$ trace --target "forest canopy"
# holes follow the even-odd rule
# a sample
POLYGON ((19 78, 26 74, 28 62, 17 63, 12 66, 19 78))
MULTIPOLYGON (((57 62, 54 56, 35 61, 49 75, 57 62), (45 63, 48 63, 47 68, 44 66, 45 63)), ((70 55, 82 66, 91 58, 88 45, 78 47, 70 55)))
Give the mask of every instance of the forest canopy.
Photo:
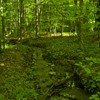
POLYGON ((96 31, 95 35, 96 33, 99 37, 99 31, 98 27, 99 27, 100 16, 99 9, 100 5, 100 1, 98 0, 16 0, 18 1, 12 0, 1 0, 0 7, 0 30, 0 35, 1 43, 4 44, 6 38, 10 37, 11 38, 18 38, 22 39, 23 37, 26 38, 42 35, 40 34, 47 34, 52 35, 54 32, 54 36, 58 35, 55 33, 60 33, 61 35, 62 36, 64 32, 70 32, 74 34, 78 34, 81 37, 91 32, 96 31), (86 34, 83 33, 86 32, 86 34))

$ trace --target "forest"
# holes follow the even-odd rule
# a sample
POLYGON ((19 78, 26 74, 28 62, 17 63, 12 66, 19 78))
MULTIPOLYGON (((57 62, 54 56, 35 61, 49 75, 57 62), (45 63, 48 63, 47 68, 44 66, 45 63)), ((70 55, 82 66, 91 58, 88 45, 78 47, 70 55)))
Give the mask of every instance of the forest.
POLYGON ((100 100, 100 0, 0 0, 0 100, 100 100))

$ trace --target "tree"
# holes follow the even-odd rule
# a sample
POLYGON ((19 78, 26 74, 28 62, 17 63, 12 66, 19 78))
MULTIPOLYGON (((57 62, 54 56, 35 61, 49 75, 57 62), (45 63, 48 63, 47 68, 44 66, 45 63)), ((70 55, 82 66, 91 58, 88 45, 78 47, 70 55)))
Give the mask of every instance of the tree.
MULTIPOLYGON (((4 23, 4 27, 2 29, 4 35, 2 38, 6 35, 12 38, 18 38, 22 39, 23 36, 27 34, 26 33, 30 34, 31 37, 34 33, 34 31, 36 36, 37 36, 41 33, 46 32, 54 33, 55 36, 59 31, 63 36, 63 32, 71 32, 75 33, 75 31, 78 35, 79 41, 83 42, 82 41, 82 37, 84 32, 84 26, 88 29, 92 27, 93 27, 91 23, 96 19, 94 18, 95 12, 93 12, 93 10, 94 8, 88 3, 93 1, 87 0, 66 0, 45 0, 33 0, 35 1, 29 0, 20 0, 14 1, 16 0, 8 0, 10 1, 4 0, 5 1, 0 0, 6 5, 2 5, 4 9, 3 10, 5 16, 3 16, 1 20, 5 22, 2 22, 2 26, 4 23), (89 26, 89 28, 86 27, 89 26), (6 22, 6 26, 5 24, 6 22), (90 27, 89 25, 90 23, 90 27)), ((96 20, 98 20, 97 18, 96 20)))
POLYGON ((98 43, 100 48, 100 0, 97 0, 97 8, 96 17, 95 21, 97 26, 96 25, 96 29, 98 36, 98 43))
POLYGON ((0 52, 2 50, 2 46, 1 48, 2 42, 1 44, 2 40, 1 42, 2 37, 1 39, 2 35, 1 32, 2 34, 2 22, 1 24, 2 20, 2 8, 1 4, 2 2, 0 0, 0 9, 1 7, 0 12, 0 52))
POLYGON ((39 2, 40 4, 39 0, 35 0, 35 11, 36 21, 35 19, 36 23, 36 31, 35 29, 36 33, 36 35, 37 37, 40 33, 40 7, 39 2))
POLYGON ((23 24, 24 14, 23 16, 24 12, 24 9, 23 0, 19 0, 18 3, 19 1, 19 31, 20 37, 19 35, 20 40, 22 40, 23 28, 23 24))
POLYGON ((6 5, 5 7, 6 3, 6 0, 2 1, 4 0, 1 0, 1 21, 2 27, 1 25, 2 29, 1 36, 1 41, 0 45, 4 46, 3 47, 4 50, 5 48, 5 21, 6 11, 5 13, 6 5))

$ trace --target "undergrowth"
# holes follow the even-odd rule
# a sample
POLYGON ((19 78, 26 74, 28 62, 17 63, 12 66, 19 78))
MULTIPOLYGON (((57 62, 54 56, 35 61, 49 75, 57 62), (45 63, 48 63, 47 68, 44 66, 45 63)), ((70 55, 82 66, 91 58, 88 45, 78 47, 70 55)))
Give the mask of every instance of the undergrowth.
POLYGON ((99 66, 100 66, 99 50, 100 50, 97 45, 93 43, 91 46, 91 42, 88 42, 88 44, 84 42, 84 49, 80 47, 79 43, 77 39, 77 38, 72 37, 68 38, 63 37, 65 38, 51 38, 47 39, 31 40, 33 39, 28 40, 28 44, 26 39, 22 44, 25 44, 23 45, 19 45, 13 46, 15 47, 11 49, 7 49, 4 53, 0 54, 0 63, 3 63, 3 65, 0 69, 0 80, 1 78, 0 85, 0 100, 52 100, 89 100, 83 98, 86 94, 83 94, 83 92, 86 93, 85 92, 90 96, 90 100, 99 100, 100 98, 100 70, 99 66), (79 86, 77 86, 81 84, 83 86, 82 88, 79 86), (76 91, 73 95, 72 92, 76 91), (79 89, 79 88, 83 90, 84 91, 79 90, 79 89), (70 90, 72 90, 71 93, 70 93, 69 94, 70 90))

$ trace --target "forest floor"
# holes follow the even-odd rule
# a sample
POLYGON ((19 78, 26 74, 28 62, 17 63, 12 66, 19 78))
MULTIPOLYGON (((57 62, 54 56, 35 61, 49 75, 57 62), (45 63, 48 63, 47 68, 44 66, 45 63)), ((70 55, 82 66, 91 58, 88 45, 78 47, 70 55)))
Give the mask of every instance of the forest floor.
POLYGON ((98 43, 94 37, 95 36, 84 38, 83 42, 81 43, 76 36, 71 36, 69 37, 53 37, 49 38, 45 37, 35 39, 29 38, 31 39, 25 39, 21 44, 17 44, 10 48, 8 48, 3 52, 0 55, 0 80, 1 78, 0 85, 0 100, 89 100, 89 96, 91 100, 100 100, 100 49, 98 45, 98 43))

